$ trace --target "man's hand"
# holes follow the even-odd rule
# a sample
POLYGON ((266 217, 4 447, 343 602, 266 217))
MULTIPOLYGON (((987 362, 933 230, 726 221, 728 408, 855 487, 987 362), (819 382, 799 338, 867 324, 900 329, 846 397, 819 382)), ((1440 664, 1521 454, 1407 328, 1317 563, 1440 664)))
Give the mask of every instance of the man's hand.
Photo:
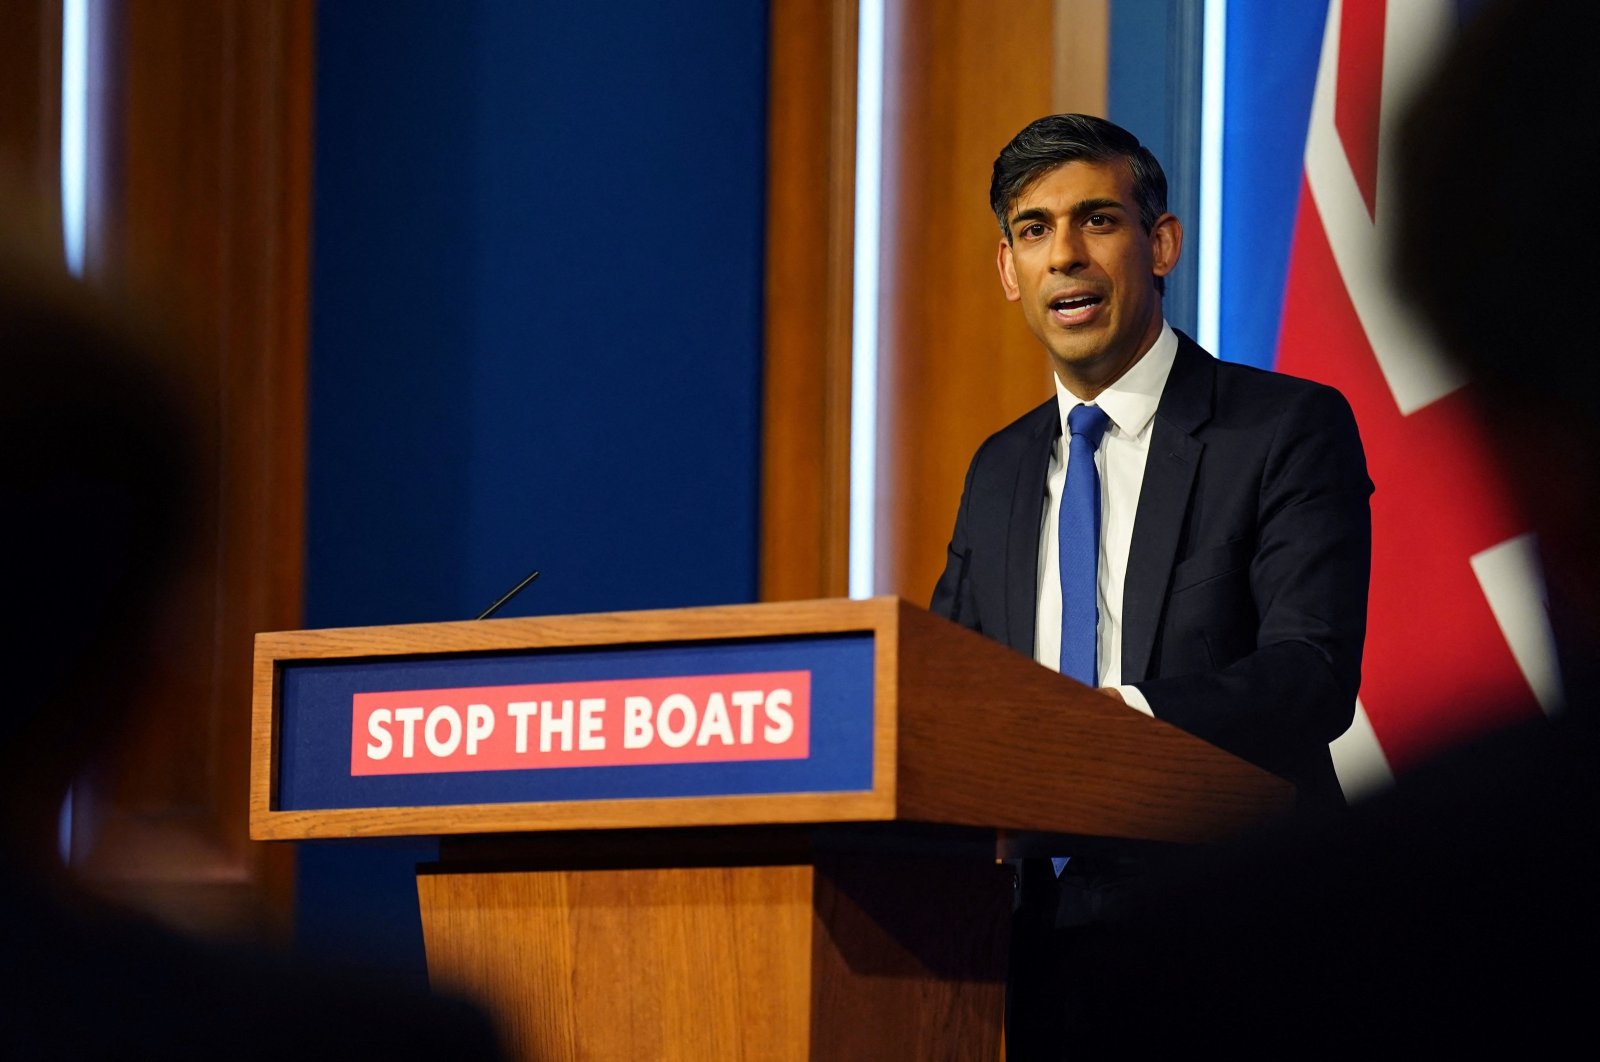
POLYGON ((1098 687, 1096 691, 1115 700, 1120 704, 1126 704, 1125 699, 1119 689, 1115 687, 1098 687))

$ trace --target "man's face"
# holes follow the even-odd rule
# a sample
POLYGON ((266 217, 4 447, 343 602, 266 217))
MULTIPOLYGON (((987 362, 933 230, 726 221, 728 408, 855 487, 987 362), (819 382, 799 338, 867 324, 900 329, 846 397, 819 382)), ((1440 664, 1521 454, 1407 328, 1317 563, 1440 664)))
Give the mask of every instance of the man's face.
POLYGON ((1182 240, 1181 226, 1171 214, 1163 214, 1148 233, 1141 227, 1129 165, 1118 160, 1104 163, 1080 161, 1064 163, 1024 188, 1008 211, 1012 240, 999 243, 998 268, 1007 299, 1020 303, 1030 328, 1049 353, 1054 369, 1066 387, 1081 399, 1092 399, 1145 353, 1160 333, 1163 312, 1155 280, 1168 274, 1177 262, 1182 240))

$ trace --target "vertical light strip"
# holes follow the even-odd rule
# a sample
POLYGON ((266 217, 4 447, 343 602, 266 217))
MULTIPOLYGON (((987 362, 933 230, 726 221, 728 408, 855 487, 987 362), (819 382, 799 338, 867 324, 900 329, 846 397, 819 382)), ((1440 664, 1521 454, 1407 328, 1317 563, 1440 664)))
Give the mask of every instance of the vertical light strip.
POLYGON ((1204 7, 1202 76, 1200 202, 1198 233, 1198 278, 1197 339, 1204 348, 1215 353, 1220 350, 1223 178, 1223 139, 1226 43, 1226 0, 1206 0, 1204 7))
MULTIPOLYGON (((64 255, 67 267, 73 276, 82 278, 84 270, 86 238, 86 194, 87 67, 89 0, 64 0, 62 7, 62 74, 61 97, 60 186, 64 255)), ((73 788, 69 787, 60 810, 58 821, 58 850, 63 864, 70 864, 73 838, 73 788)))
POLYGON ((879 247, 882 144, 884 0, 859 0, 852 322, 852 371, 850 444, 849 593, 852 598, 871 597, 875 588, 875 487, 877 415, 879 247))
POLYGON ((63 240, 67 269, 80 279, 84 272, 86 237, 86 170, 87 84, 89 0, 63 0, 60 170, 63 240))

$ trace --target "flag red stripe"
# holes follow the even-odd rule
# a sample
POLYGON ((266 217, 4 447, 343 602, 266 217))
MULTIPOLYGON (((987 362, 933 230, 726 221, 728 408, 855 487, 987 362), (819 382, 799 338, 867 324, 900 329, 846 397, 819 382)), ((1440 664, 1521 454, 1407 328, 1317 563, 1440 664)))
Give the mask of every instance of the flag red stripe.
POLYGON ((1369 219, 1375 215, 1386 0, 1343 0, 1340 34, 1334 123, 1367 208, 1369 219))
POLYGON ((1399 772, 1445 745, 1540 711, 1470 566, 1471 556, 1527 530, 1496 470, 1490 444, 1462 390, 1404 417, 1399 412, 1341 277, 1308 185, 1302 185, 1279 348, 1278 370, 1331 383, 1343 392, 1355 409, 1376 490, 1373 500, 1374 565, 1361 699, 1390 766, 1399 772))

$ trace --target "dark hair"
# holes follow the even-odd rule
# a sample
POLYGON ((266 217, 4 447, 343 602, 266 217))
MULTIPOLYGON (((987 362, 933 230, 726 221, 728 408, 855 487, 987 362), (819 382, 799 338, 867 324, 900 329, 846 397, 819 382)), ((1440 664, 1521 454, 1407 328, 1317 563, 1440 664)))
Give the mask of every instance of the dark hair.
POLYGON ((1134 194, 1143 228, 1150 233, 1157 219, 1166 212, 1167 180, 1158 160, 1134 135, 1102 118, 1081 114, 1056 114, 1037 119, 1022 130, 1002 150, 994 162, 989 201, 1007 241, 1012 240, 1007 213, 1023 190, 1041 176, 1063 164, 1075 161, 1106 162, 1125 159, 1132 173, 1134 194))

